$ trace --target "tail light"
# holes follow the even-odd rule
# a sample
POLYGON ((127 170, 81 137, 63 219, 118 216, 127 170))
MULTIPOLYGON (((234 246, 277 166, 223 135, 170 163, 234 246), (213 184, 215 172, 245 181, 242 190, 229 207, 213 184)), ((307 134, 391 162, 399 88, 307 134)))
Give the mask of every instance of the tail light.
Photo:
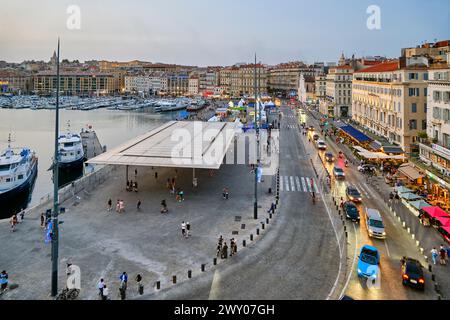
POLYGON ((409 276, 406 274, 404 274, 403 277, 404 280, 409 280, 409 276))
POLYGON ((420 284, 424 284, 425 282, 426 281, 422 278, 421 277, 418 281, 420 284))

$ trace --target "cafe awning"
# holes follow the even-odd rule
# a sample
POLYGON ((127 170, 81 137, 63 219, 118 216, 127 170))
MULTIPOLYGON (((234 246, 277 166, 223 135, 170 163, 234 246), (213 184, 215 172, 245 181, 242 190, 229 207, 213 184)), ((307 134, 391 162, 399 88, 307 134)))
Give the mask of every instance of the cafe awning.
POLYGON ((389 154, 396 154, 400 155, 405 153, 403 149, 401 147, 395 146, 383 146, 382 149, 384 153, 389 154))
POLYGON ((339 129, 343 131, 354 139, 360 143, 363 143, 370 142, 373 140, 360 131, 349 125, 347 125, 339 128, 339 129))
POLYGON ((409 204, 418 210, 428 207, 431 207, 431 205, 425 201, 423 200, 417 200, 419 201, 414 201, 409 204))
POLYGON ((411 180, 416 180, 424 177, 424 175, 422 174, 410 164, 409 163, 407 164, 401 165, 398 170, 399 172, 407 177, 411 180))
POLYGON ((447 217, 450 215, 445 212, 445 211, 438 207, 426 207, 428 208, 423 208, 422 210, 427 213, 430 217, 434 218, 443 217, 447 217))
POLYGON ((447 215, 447 217, 436 217, 435 220, 440 221, 438 222, 442 225, 440 226, 446 227, 450 227, 450 215, 447 215))
POLYGON ((396 192, 400 194, 403 193, 408 193, 412 192, 412 190, 408 188, 403 186, 398 186, 400 187, 396 187, 395 190, 396 192))
POLYGON ((410 201, 415 200, 422 199, 422 197, 416 194, 412 193, 403 193, 399 196, 404 199, 410 201))

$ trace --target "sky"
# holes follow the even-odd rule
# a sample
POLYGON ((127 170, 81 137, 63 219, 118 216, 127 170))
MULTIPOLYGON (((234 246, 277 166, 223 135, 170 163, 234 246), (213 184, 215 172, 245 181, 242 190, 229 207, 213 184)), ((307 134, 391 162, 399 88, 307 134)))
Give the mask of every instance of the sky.
POLYGON ((19 62, 26 60, 43 60, 48 61, 56 47, 57 37, 61 36, 61 58, 84 61, 94 59, 120 61, 139 60, 200 66, 215 65, 231 65, 238 62, 251 62, 256 51, 259 61, 268 64, 299 60, 310 63, 318 61, 336 62, 343 51, 348 56, 355 54, 359 56, 380 55, 394 58, 400 56, 401 48, 416 46, 424 41, 445 40, 450 39, 450 1, 446 0, 209 0, 35 0, 0 0, 0 60, 19 62), (376 4, 380 9, 381 29, 369 30, 367 23, 369 15, 366 8, 376 4), (69 5, 77 5, 80 10, 80 29, 68 29, 67 20, 72 16, 66 12, 69 5))

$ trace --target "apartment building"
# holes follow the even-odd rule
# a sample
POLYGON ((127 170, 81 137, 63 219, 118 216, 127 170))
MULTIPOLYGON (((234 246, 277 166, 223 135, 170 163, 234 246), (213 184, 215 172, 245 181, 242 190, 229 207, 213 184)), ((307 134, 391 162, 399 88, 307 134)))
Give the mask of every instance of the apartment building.
POLYGON ((315 78, 316 77, 302 74, 301 72, 299 80, 298 93, 298 97, 299 101, 305 104, 308 103, 312 103, 315 99, 315 78))
POLYGON ((190 76, 189 81, 188 88, 188 94, 194 96, 199 94, 199 77, 196 75, 192 76, 190 76))
POLYGON ((325 100, 321 101, 322 106, 319 108, 324 111, 323 113, 331 117, 340 118, 344 118, 351 117, 352 93, 353 67, 349 65, 340 65, 329 69, 329 73, 326 77, 326 93, 325 100))
POLYGON ((404 59, 389 61, 355 72, 353 77, 352 100, 352 119, 372 132, 385 138, 390 142, 402 146, 407 154, 418 151, 417 145, 419 132, 427 130, 427 87, 429 60, 425 57, 404 59))
POLYGON ((30 94, 34 88, 33 85, 33 78, 30 74, 15 70, 0 70, 0 81, 7 90, 9 92, 25 94, 30 94))
POLYGON ((328 115, 329 117, 328 111, 328 107, 326 103, 323 103, 326 99, 327 76, 324 74, 320 74, 322 75, 317 75, 315 78, 315 96, 314 98, 319 105, 319 112, 324 115, 328 115))
POLYGON ((178 96, 185 95, 189 92, 189 74, 180 72, 181 73, 169 73, 164 76, 164 77, 167 81, 167 86, 165 92, 170 95, 174 96, 178 96))
POLYGON ((432 58, 436 60, 446 61, 446 56, 450 51, 450 40, 445 40, 434 43, 427 43, 417 46, 413 48, 406 48, 402 49, 402 57, 409 58, 420 56, 427 56, 432 58))
POLYGON ((271 94, 287 96, 292 95, 296 95, 299 87, 300 75, 301 68, 306 66, 301 62, 290 62, 288 63, 282 63, 268 69, 268 79, 267 84, 268 92, 271 94))
MULTIPOLYGON (((113 74, 105 73, 77 72, 66 72, 62 71, 60 75, 60 89, 62 95, 69 95, 88 96, 98 94, 111 94, 118 93, 119 91, 118 81, 113 74)), ((51 94, 56 91, 57 83, 57 77, 55 72, 51 71, 49 72, 39 72, 34 78, 34 90, 36 94, 45 95, 51 94)))

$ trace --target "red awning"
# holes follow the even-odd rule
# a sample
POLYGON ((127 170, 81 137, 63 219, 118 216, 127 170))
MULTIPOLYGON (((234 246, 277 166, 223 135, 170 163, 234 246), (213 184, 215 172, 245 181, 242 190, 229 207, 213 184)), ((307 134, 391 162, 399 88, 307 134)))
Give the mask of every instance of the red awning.
POLYGON ((447 217, 436 217, 435 220, 439 221, 443 227, 450 227, 450 215, 447 215, 447 217))
POLYGON ((444 217, 449 217, 449 214, 448 214, 442 209, 438 207, 427 207, 422 209, 425 212, 433 218, 444 217))

